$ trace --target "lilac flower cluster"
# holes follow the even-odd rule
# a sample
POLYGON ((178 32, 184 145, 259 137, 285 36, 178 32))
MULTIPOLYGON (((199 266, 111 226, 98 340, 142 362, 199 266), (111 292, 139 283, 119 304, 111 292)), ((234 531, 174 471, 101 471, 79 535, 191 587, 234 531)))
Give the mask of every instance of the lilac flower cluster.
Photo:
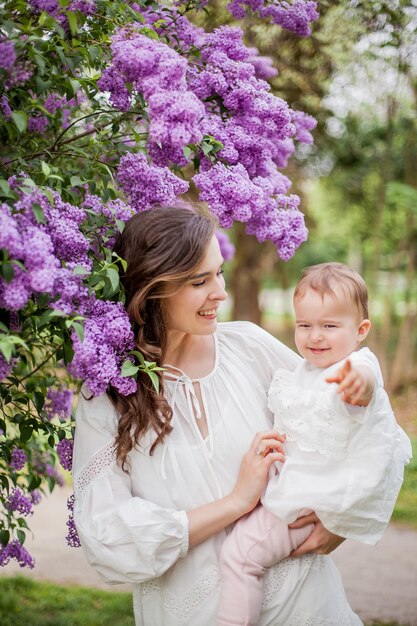
MULTIPOLYGON (((28 62, 18 60, 15 48, 14 43, 8 39, 2 38, 0 41, 0 69, 3 69, 6 73, 6 77, 3 84, 5 89, 8 90, 15 86, 24 84, 32 75, 32 70, 30 65, 28 62)), ((2 109, 6 116, 8 116, 5 111, 3 103, 2 109)))
POLYGON ((35 505, 39 504, 42 499, 42 495, 40 491, 38 490, 34 490, 28 493, 29 497, 33 505, 35 505))
POLYGON ((12 360, 8 362, 2 353, 0 353, 0 382, 2 381, 9 376, 12 370, 13 366, 12 360))
POLYGON ((28 131, 32 133, 36 133, 42 135, 47 128, 49 123, 48 118, 44 115, 31 115, 28 119, 27 127, 28 131))
POLYGON ((28 567, 33 569, 35 562, 34 560, 28 552, 20 543, 17 539, 14 539, 5 546, 0 547, 0 566, 3 567, 9 563, 11 559, 15 559, 19 563, 20 567, 28 567))
POLYGON ((8 119, 12 116, 12 110, 9 103, 8 97, 4 94, 0 97, 0 107, 5 117, 8 119))
POLYGON ((143 153, 135 154, 128 153, 120 161, 117 172, 117 178, 121 186, 133 208, 137 211, 142 211, 150 208, 158 204, 168 205, 174 202, 176 197, 186 192, 189 186, 187 182, 179 178, 166 167, 161 167, 148 163, 146 157, 143 153))
MULTIPOLYGON (((129 155, 120 162, 118 180, 135 210, 142 210, 163 202, 168 203, 186 190, 186 183, 181 182, 183 190, 171 189, 170 182, 179 180, 166 172, 163 186, 159 182, 159 171, 154 167, 174 164, 182 167, 187 163, 182 149, 188 144, 199 144, 204 136, 211 136, 224 145, 218 154, 223 163, 214 164, 201 153, 201 170, 192 180, 201 190, 200 198, 208 203, 224 228, 229 228, 235 220, 247 223, 247 230, 263 241, 267 232, 283 258, 303 240, 307 231, 294 226, 302 222, 302 217, 293 201, 283 198, 289 188, 289 181, 276 170, 286 165, 289 157, 294 151, 294 140, 311 143, 311 133, 316 121, 300 112, 292 111, 286 102, 271 93, 269 84, 264 80, 277 74, 270 61, 259 56, 257 49, 244 46, 242 29, 226 26, 207 34, 193 25, 173 7, 142 8, 135 5, 147 23, 163 36, 165 43, 146 36, 146 31, 139 24, 119 30, 112 40, 112 64, 103 74, 99 82, 100 88, 109 91, 112 104, 122 110, 129 109, 137 92, 146 99, 149 137, 148 152, 154 164, 148 162, 143 155, 129 155), (281 229, 290 228, 288 245, 281 229), (292 220, 284 216, 284 210, 291 209, 292 220), (199 45, 199 55, 194 55, 194 46, 199 45), (180 35, 175 30, 180 19, 180 35), (279 179, 279 190, 275 183, 279 179)), ((275 14, 280 11, 279 23, 299 33, 305 32, 305 25, 317 18, 316 3, 297 0, 292 4, 275 2, 275 14)), ((250 3, 238 3, 241 10, 267 11, 260 0, 250 3)))
POLYGON ((137 384, 135 379, 121 376, 120 368, 129 350, 134 348, 134 337, 129 318, 122 304, 109 301, 96 300, 90 311, 89 316, 85 321, 84 328, 84 338, 82 343, 74 330, 72 336, 74 351, 74 358, 69 368, 72 375, 78 378, 85 380, 90 392, 94 395, 98 395, 104 392, 110 384, 118 390, 123 396, 136 392, 137 384))
POLYGON ((12 451, 12 456, 11 460, 10 465, 15 471, 20 471, 24 466, 27 461, 27 457, 24 451, 18 448, 14 448, 12 451))
POLYGON ((234 257, 235 251, 235 246, 231 242, 227 234, 224 231, 218 230, 216 232, 216 237, 219 243, 220 249, 222 256, 225 261, 230 261, 234 257))
POLYGON ((71 414, 72 403, 73 395, 73 391, 69 389, 64 389, 58 390, 48 389, 44 409, 45 413, 49 420, 52 420, 56 415, 62 420, 70 419, 71 414))
POLYGON ((32 469, 36 472, 41 476, 47 476, 53 480, 57 484, 61 487, 65 485, 65 481, 63 477, 59 472, 53 465, 53 458, 52 454, 46 452, 42 452, 36 451, 32 456, 32 469))
POLYGON ((8 72, 12 70, 16 60, 16 54, 14 46, 12 42, 8 40, 0 40, 0 67, 8 72))
POLYGON ((60 463, 64 469, 70 471, 72 468, 73 446, 73 439, 63 439, 57 444, 57 448, 56 448, 60 463))
POLYGON ((33 11, 37 13, 46 12, 59 22, 62 26, 67 27, 67 18, 64 11, 73 11, 71 12, 79 11, 86 15, 93 15, 97 9, 95 0, 70 0, 69 4, 64 9, 60 4, 58 0, 29 0, 33 11))
MULTIPOLYGON (((204 106, 196 95, 187 89, 186 75, 188 64, 187 60, 172 48, 165 44, 150 38, 141 33, 141 26, 120 29, 112 40, 112 65, 104 71, 98 83, 101 89, 110 92, 110 100, 115 107, 123 111, 131 106, 135 94, 140 92, 149 103, 149 149, 156 162, 162 165, 172 162, 178 165, 186 164, 182 150, 186 144, 199 142, 202 138, 201 122, 205 112, 204 106), (133 85, 130 90, 128 84, 133 85)), ((184 17, 182 24, 188 22, 184 17)), ((145 10, 148 17, 150 12, 145 10)))
POLYGON ((66 523, 68 530, 68 534, 66 537, 67 544, 71 547, 80 547, 81 543, 78 534, 75 524, 73 514, 74 504, 75 498, 73 493, 67 500, 67 508, 69 511, 69 515, 68 519, 66 523))
POLYGON ((16 511, 20 513, 25 516, 33 515, 32 504, 31 499, 26 496, 19 488, 13 488, 12 492, 8 496, 5 501, 5 508, 11 511, 16 511))
POLYGON ((317 2, 309 0, 294 0, 290 3, 286 0, 231 0, 227 7, 235 19, 243 19, 246 15, 248 9, 263 18, 270 18, 272 22, 300 36, 308 36, 311 32, 310 24, 318 19, 317 2))

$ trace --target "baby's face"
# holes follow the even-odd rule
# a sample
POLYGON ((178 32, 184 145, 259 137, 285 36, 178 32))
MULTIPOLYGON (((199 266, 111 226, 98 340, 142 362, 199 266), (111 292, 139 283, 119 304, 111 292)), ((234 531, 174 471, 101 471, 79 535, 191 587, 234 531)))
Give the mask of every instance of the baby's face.
POLYGON ((342 360, 358 347, 360 343, 367 336, 363 332, 363 322, 355 305, 342 290, 336 290, 336 296, 329 294, 322 295, 312 289, 308 289, 303 296, 294 301, 295 317, 296 317, 295 342, 300 355, 313 365, 320 368, 326 368, 342 360))

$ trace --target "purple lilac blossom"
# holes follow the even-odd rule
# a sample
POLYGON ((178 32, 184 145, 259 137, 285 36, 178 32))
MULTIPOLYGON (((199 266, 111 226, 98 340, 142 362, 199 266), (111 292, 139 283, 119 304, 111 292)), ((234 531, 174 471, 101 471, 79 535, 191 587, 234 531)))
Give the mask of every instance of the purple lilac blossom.
POLYGON ((97 9, 95 0, 71 0, 67 10, 74 11, 79 11, 85 15, 93 15, 96 13, 97 9))
POLYGON ((267 80, 274 77, 278 75, 278 71, 273 65, 273 60, 269 57, 259 55, 259 51, 255 48, 253 48, 253 56, 248 59, 248 61, 254 67, 255 71, 255 75, 257 79, 263 80, 267 80))
POLYGON ((49 122, 47 117, 43 115, 39 115, 35 116, 29 116, 27 126, 28 131, 39 134, 43 134, 48 126, 49 122))
POLYGON ((5 117, 8 119, 12 116, 12 110, 10 106, 9 101, 6 95, 2 95, 0 98, 0 107, 5 117))
POLYGON ((4 39, 0 41, 0 67, 8 72, 11 71, 16 61, 16 54, 13 42, 4 39))
POLYGON ((32 569, 35 565, 35 561, 24 547, 20 543, 17 539, 14 539, 5 546, 0 547, 0 566, 3 567, 7 565, 11 559, 15 559, 19 563, 20 567, 28 567, 32 569))
POLYGON ((200 142, 203 136, 201 120, 205 117, 205 109, 203 105, 194 93, 187 91, 170 91, 158 91, 149 97, 149 114, 150 118, 149 133, 149 142, 154 160, 160 165, 168 165, 170 161, 178 165, 185 165, 186 161, 182 149, 186 144, 200 142), (159 158, 155 157, 157 149, 159 153, 159 158))
POLYGON ((65 480, 61 473, 52 465, 48 463, 47 463, 45 467, 45 471, 47 476, 51 478, 51 479, 62 488, 65 484, 65 480))
POLYGON ((33 505, 35 505, 39 504, 42 499, 42 495, 40 491, 39 490, 35 490, 28 493, 29 497, 33 505))
POLYGON ((148 209, 157 204, 163 204, 167 205, 172 204, 177 196, 186 192, 189 186, 187 182, 179 178, 166 167, 159 167, 148 163, 145 155, 141 153, 135 154, 130 153, 122 157, 119 164, 117 174, 117 178, 122 188, 133 208, 137 211, 142 211, 148 209))
POLYGON ((305 113, 301 111, 293 111, 293 122, 296 129, 296 139, 302 143, 308 144, 312 144, 314 140, 312 135, 310 131, 314 129, 317 125, 317 121, 312 116, 305 113))
POLYGON ((74 443, 72 439, 63 439, 58 443, 56 448, 60 463, 64 469, 69 471, 72 469, 73 447, 73 443, 74 443))
POLYGON ((24 466, 27 461, 27 457, 24 451, 18 448, 14 448, 12 451, 12 456, 11 460, 10 465, 15 471, 20 471, 24 466))
POLYGON ((32 505, 32 501, 18 488, 13 488, 12 491, 6 499, 5 502, 5 508, 11 511, 16 511, 20 513, 25 516, 33 515, 32 505))
POLYGON ((235 19, 244 19, 248 10, 258 14, 262 18, 270 18, 272 22, 300 36, 307 36, 311 34, 310 23, 318 19, 319 15, 317 11, 317 2, 308 0, 293 0, 292 4, 283 0, 233 0, 226 6, 235 19))
POLYGON ((98 82, 98 86, 101 90, 110 92, 110 100, 115 107, 121 110, 127 110, 131 103, 132 97, 126 87, 126 83, 132 84, 132 92, 142 92, 146 99, 155 92, 163 90, 169 90, 186 91, 186 77, 187 61, 174 50, 165 44, 140 34, 140 27, 134 28, 130 26, 119 30, 112 38, 112 65, 104 71, 98 82))
POLYGON ((136 6, 135 10, 145 19, 145 23, 153 27, 156 32, 161 36, 168 38, 174 47, 179 45, 182 51, 187 51, 192 47, 199 47, 203 42, 205 31, 191 23, 185 15, 181 15, 179 11, 175 6, 168 8, 165 6, 142 7, 135 3, 132 7, 136 6), (155 25, 158 21, 159 24, 155 25))
POLYGON ((231 242, 229 238, 228 234, 221 230, 217 230, 215 234, 217 239, 219 243, 220 249, 222 256, 225 261, 230 261, 234 257, 235 251, 235 246, 231 242))
POLYGON ((73 330, 72 337, 74 357, 69 369, 72 375, 85 381, 92 395, 98 395, 105 392, 110 384, 124 396, 136 392, 137 384, 135 379, 121 376, 120 371, 121 366, 129 350, 135 348, 134 336, 128 315, 122 304, 109 301, 96 300, 84 325, 84 338, 82 342, 73 330))
POLYGON ((70 419, 71 414, 72 403, 73 397, 73 391, 69 389, 54 390, 50 389, 47 392, 44 410, 49 420, 52 420, 56 415, 62 420, 70 419))
POLYGON ((3 380, 8 377, 12 370, 13 366, 12 360, 8 362, 2 353, 0 353, 0 382, 3 380))
POLYGON ((69 514, 68 519, 66 523, 68 530, 68 534, 66 537, 67 544, 71 547, 80 547, 81 543, 78 534, 75 524, 73 514, 74 505, 75 497, 73 493, 67 500, 67 509, 69 510, 69 514))
POLYGON ((218 217, 220 225, 224 228, 230 228, 234 221, 247 222, 254 212, 263 208, 263 194, 261 189, 252 183, 246 170, 241 164, 227 167, 219 162, 209 170, 194 176, 193 180, 200 190, 200 199, 208 204, 211 211, 218 217))

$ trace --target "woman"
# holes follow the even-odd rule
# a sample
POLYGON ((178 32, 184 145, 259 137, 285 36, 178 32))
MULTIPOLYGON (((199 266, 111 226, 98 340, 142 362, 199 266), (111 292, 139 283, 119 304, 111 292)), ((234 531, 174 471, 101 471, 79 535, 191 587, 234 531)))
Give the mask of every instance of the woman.
MULTIPOLYGON (((220 250, 215 235, 215 218, 185 209, 155 208, 130 219, 116 246, 116 253, 127 261, 127 270, 122 279, 126 293, 126 306, 134 327, 138 348, 146 358, 164 366, 160 379, 160 393, 156 392, 145 374, 139 381, 138 393, 126 398, 113 391, 91 400, 80 399, 77 415, 74 461, 75 506, 74 515, 81 542, 92 565, 108 582, 133 582, 136 625, 153 626, 215 626, 218 595, 218 557, 222 543, 233 522, 254 508, 265 486, 271 464, 283 460, 282 437, 271 430, 272 419, 266 403, 266 395, 273 373, 279 366, 294 370, 300 358, 258 326, 243 322, 217 324, 217 307, 226 298, 220 250)), ((327 531, 317 520, 314 532, 297 552, 303 557, 288 559, 271 569, 266 578, 262 615, 258 625, 355 625, 361 623, 348 606, 338 572, 329 558, 317 555, 329 552, 343 540, 327 531), (325 607, 315 590, 324 585, 328 591, 325 607)), ((314 515, 295 522, 300 527, 310 522, 314 515)))

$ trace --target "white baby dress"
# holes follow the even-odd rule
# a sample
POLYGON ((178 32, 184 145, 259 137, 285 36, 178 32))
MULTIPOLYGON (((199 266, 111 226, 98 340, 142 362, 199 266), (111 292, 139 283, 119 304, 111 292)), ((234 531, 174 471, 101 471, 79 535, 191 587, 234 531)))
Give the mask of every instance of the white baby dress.
POLYGON ((374 545, 380 538, 390 518, 403 480, 404 466, 411 458, 411 447, 409 439, 397 423, 387 395, 383 388, 382 376, 376 356, 366 347, 349 355, 352 365, 366 365, 374 373, 377 383, 372 400, 366 408, 346 404, 337 393, 337 384, 326 383, 326 379, 342 366, 344 360, 326 369, 314 367, 304 360, 294 372, 278 368, 273 378, 268 397, 268 405, 274 414, 274 429, 287 435, 286 452, 287 460, 277 475, 271 477, 262 502, 272 512, 288 523, 294 521, 304 508, 314 510, 326 528, 337 534, 374 545))

